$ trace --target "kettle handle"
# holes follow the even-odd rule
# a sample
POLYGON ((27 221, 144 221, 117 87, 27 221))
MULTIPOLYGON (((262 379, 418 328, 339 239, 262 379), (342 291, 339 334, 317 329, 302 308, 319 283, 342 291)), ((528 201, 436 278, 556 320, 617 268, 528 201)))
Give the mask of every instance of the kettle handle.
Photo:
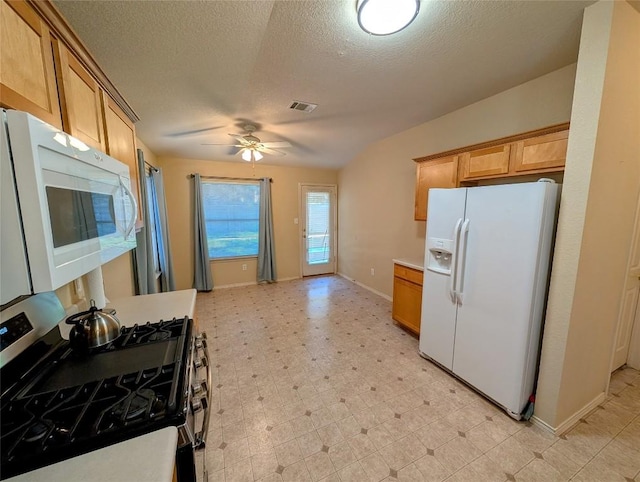
POLYGON ((97 311, 101 311, 93 304, 93 300, 90 301, 92 301, 92 305, 89 310, 77 313, 68 317, 65 322, 71 325, 79 323, 82 321, 81 318, 87 315, 89 315, 97 311))

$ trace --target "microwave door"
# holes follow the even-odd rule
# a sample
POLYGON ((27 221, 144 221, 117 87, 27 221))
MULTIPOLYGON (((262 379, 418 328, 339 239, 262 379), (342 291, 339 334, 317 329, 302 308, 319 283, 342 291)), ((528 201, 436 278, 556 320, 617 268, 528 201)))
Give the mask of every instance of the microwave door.
POLYGON ((85 256, 98 255, 101 265, 122 254, 122 244, 134 240, 131 249, 135 246, 135 237, 132 233, 135 222, 135 207, 121 178, 116 174, 108 172, 94 172, 90 175, 75 176, 44 170, 43 177, 47 198, 48 216, 54 251, 54 258, 56 265, 68 263, 82 251, 85 256))

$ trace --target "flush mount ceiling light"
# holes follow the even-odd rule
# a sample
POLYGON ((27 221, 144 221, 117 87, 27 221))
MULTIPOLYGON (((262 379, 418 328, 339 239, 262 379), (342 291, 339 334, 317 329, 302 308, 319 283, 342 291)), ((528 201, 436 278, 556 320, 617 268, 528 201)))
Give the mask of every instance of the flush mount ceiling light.
POLYGON ((419 0, 357 0, 356 6, 359 25, 365 31, 374 35, 387 35, 395 33, 405 28, 414 20, 418 13, 419 9, 419 0))

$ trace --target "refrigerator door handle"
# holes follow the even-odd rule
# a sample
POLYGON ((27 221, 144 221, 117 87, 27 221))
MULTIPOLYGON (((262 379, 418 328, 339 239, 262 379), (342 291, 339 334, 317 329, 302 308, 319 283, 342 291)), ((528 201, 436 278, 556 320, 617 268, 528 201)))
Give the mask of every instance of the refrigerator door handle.
POLYGON ((459 260, 460 271, 459 275, 456 276, 459 281, 459 287, 456 293, 457 297, 457 301, 459 305, 463 305, 464 285, 464 279, 466 266, 467 252, 467 248, 468 236, 470 220, 466 219, 462 225, 461 232, 462 238, 460 242, 460 262, 459 260))
POLYGON ((457 303, 456 280, 457 282, 457 266, 458 258, 457 253, 459 248, 460 232, 463 219, 459 218, 455 226, 453 234, 453 246, 451 264, 450 284, 449 291, 452 302, 457 303))

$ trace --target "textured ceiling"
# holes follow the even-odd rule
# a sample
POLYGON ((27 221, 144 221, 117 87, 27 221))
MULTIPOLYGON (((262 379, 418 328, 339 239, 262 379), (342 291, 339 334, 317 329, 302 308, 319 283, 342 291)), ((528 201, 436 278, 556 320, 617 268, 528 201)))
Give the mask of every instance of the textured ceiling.
POLYGON ((582 10, 593 1, 423 1, 416 21, 400 33, 386 37, 369 36, 358 27, 354 0, 232 1, 58 1, 54 2, 141 119, 137 126, 138 135, 156 155, 243 162, 232 148, 200 145, 204 143, 233 144, 227 133, 240 134, 248 120, 259 127, 256 134, 264 142, 286 140, 292 144, 285 157, 268 156, 262 161, 272 164, 340 168, 371 142, 381 139, 577 61, 582 10), (312 102, 320 105, 312 114, 288 109, 292 100, 312 102))

